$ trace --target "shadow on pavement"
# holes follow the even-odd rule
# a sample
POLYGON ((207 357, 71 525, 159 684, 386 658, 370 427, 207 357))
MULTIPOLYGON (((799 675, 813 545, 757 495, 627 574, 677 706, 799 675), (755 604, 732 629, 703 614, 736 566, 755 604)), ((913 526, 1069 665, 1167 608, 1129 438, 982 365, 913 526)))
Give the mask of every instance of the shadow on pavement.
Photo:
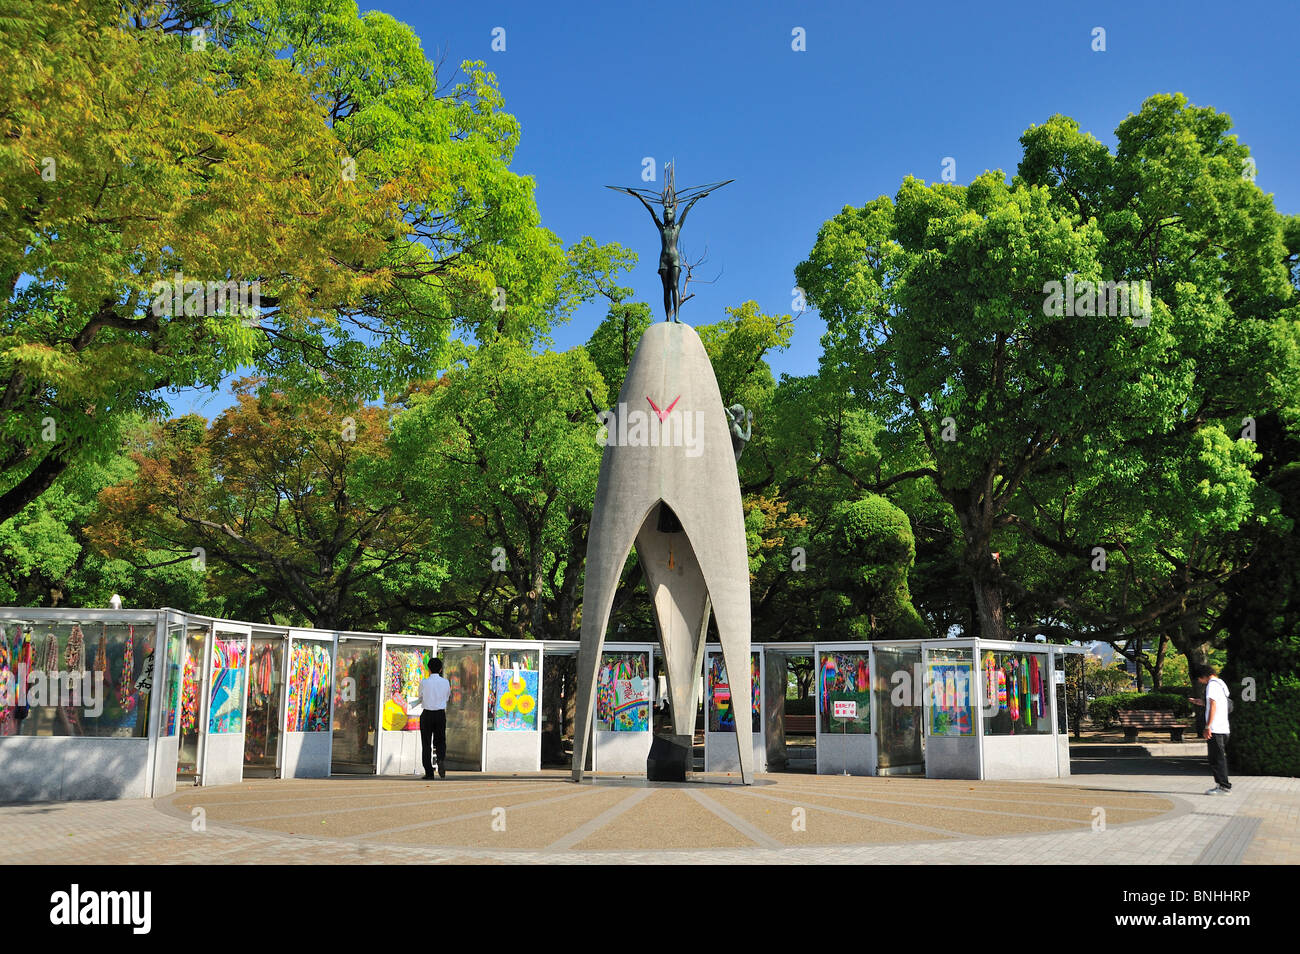
POLYGON ((1207 757, 1131 757, 1084 759, 1072 756, 1070 765, 1072 776, 1101 775, 1131 775, 1154 776, 1160 775, 1190 777, 1201 775, 1209 777, 1207 757))

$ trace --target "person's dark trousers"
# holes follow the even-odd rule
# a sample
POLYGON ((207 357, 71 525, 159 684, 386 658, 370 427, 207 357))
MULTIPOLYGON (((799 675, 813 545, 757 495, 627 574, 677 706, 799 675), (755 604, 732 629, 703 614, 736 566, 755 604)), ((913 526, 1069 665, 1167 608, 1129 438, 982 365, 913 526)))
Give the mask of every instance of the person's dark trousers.
POLYGON ((1228 776, 1226 753, 1226 747, 1228 740, 1228 735, 1215 733, 1208 741, 1208 758, 1215 780, 1219 787, 1225 790, 1230 790, 1232 786, 1228 776))
POLYGON ((446 772, 446 710, 433 710, 433 744, 436 751, 437 761, 440 776, 445 776, 446 772))
POLYGON ((420 727, 423 765, 425 776, 433 776, 435 764, 445 771, 446 737, 446 710, 434 710, 424 709, 420 717, 420 727), (436 752, 436 762, 431 760, 431 741, 433 751, 436 752))

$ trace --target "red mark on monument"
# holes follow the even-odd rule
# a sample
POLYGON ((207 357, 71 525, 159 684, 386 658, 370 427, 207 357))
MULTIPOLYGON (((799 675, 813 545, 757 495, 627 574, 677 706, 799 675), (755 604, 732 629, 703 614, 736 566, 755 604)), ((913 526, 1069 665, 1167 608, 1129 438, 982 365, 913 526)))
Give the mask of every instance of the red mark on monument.
POLYGON ((666 409, 661 411, 651 398, 647 396, 648 401, 662 423, 672 411, 676 404, 680 399, 680 394, 666 409))

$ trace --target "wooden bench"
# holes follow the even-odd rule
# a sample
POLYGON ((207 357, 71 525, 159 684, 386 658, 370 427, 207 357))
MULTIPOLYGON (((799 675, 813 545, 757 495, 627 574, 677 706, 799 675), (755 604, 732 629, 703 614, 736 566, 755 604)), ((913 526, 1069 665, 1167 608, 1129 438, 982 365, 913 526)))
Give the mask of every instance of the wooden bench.
POLYGON ((1167 711, 1126 710, 1118 712, 1115 720, 1116 724, 1124 729, 1125 742, 1136 742, 1139 731, 1169 731, 1172 741, 1181 742, 1185 731, 1191 727, 1185 719, 1167 711))
POLYGON ((785 714, 784 719, 785 731, 788 736, 807 736, 814 735, 816 730, 816 715, 797 715, 785 714))

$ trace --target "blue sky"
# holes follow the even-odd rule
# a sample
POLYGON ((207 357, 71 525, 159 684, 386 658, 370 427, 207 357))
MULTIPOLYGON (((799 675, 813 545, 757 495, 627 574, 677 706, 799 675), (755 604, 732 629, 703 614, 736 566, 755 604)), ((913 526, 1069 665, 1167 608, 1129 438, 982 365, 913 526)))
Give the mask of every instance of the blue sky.
MULTIPOLYGON (((704 325, 724 316, 723 308, 754 298, 765 312, 790 312, 794 267, 810 251, 819 225, 844 207, 896 192, 906 174, 937 180, 944 157, 956 159, 956 180, 964 184, 987 169, 1016 170, 1022 130, 1060 111, 1112 147, 1114 127, 1154 92, 1184 92, 1192 103, 1227 112, 1258 164, 1257 184, 1287 213, 1300 213, 1296 155, 1300 142, 1300 101, 1293 84, 1300 16, 1293 2, 1245 8, 1219 3, 1025 3, 701 2, 680 5, 587 3, 432 3, 427 0, 380 0, 360 7, 387 12, 416 30, 430 59, 482 59, 497 76, 508 110, 521 120, 522 138, 513 169, 534 177, 542 222, 569 245, 585 235, 634 248, 642 257, 628 284, 661 315, 657 236, 640 204, 602 188, 607 184, 661 186, 640 181, 643 156, 678 162, 678 187, 735 177, 735 182, 696 206, 683 232, 682 249, 693 259, 708 246, 707 284, 682 308, 683 321, 704 325), (1094 27, 1106 29, 1106 52, 1092 51, 1094 27), (806 32, 806 52, 792 51, 792 29, 806 32), (495 27, 505 28, 505 51, 491 50, 495 27)), ((816 370, 823 326, 814 313, 803 315, 789 350, 770 359, 775 371, 801 375, 816 370)), ((560 349, 584 342, 605 312, 594 303, 554 333, 560 349)), ((175 404, 210 416, 230 402, 225 395, 185 395, 175 404)))

